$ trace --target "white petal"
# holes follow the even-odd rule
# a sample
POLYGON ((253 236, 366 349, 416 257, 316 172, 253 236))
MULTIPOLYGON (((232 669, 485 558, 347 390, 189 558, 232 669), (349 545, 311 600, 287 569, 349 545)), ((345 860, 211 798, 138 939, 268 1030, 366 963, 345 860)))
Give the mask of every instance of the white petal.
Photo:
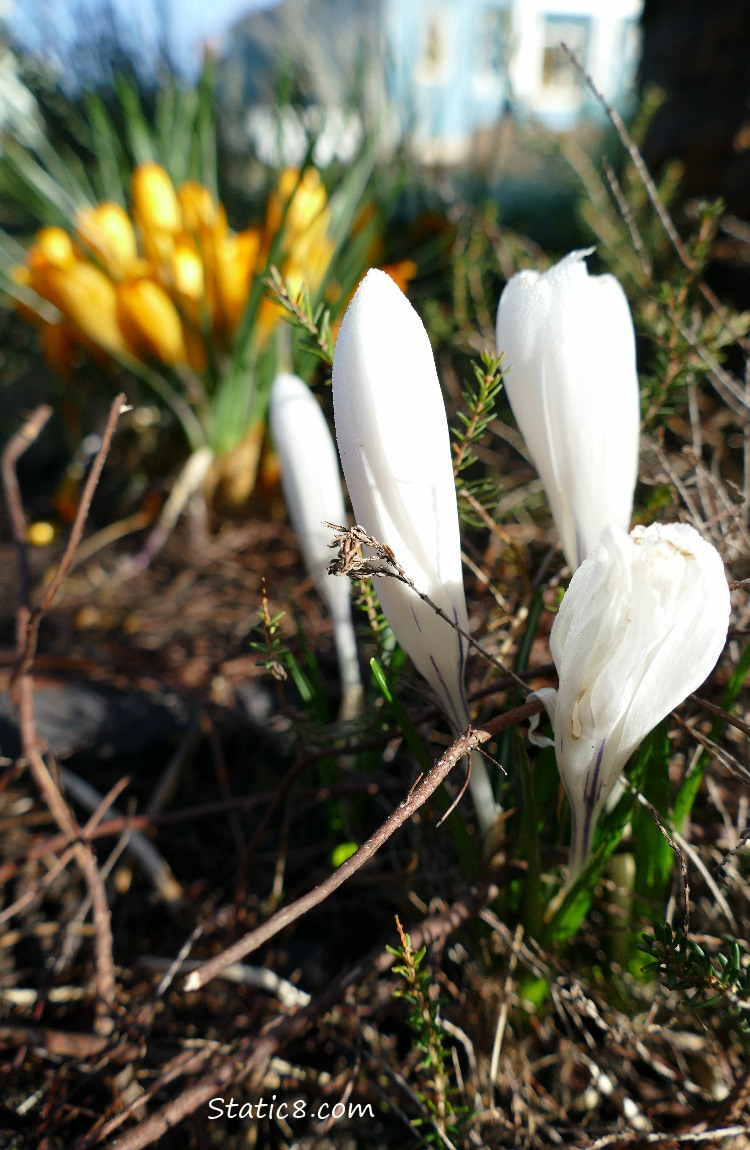
MULTIPOLYGON (((371 535, 391 548, 407 575, 463 629, 468 628, 460 559, 460 540, 447 420, 431 347, 422 322, 402 292, 385 273, 372 269, 361 283, 343 319, 335 350, 333 370, 334 413, 338 446, 356 520, 371 535)), ((466 642, 409 588, 391 578, 380 578, 375 587, 393 633, 437 694, 456 729, 464 729, 468 720, 463 683, 466 642)))
POLYGON ((333 533, 323 525, 324 521, 340 524, 346 523, 346 514, 336 449, 324 415, 309 387, 296 376, 284 372, 275 378, 270 392, 269 423, 281 464, 281 483, 291 520, 300 543, 304 560, 319 592, 326 602, 334 623, 334 635, 344 688, 360 681, 355 637, 351 617, 350 585, 347 579, 327 574, 327 569, 333 554, 329 547, 333 533))
POLYGON ((582 252, 572 252, 546 273, 520 272, 509 281, 500 299, 497 318, 497 348, 506 355, 505 387, 513 412, 543 482, 568 562, 575 568, 596 545, 604 527, 612 522, 628 529, 638 462, 639 412, 634 333, 626 296, 613 276, 589 277, 582 252))
MULTIPOLYGON (((527 701, 535 698, 542 702, 544 706, 551 724, 554 729, 558 690, 553 688, 542 688, 529 694, 527 701)), ((540 714, 531 715, 529 727, 529 740, 532 745, 539 747, 555 746, 555 740, 536 732, 540 719, 540 714)))
POLYGON ((662 642, 652 643, 649 656, 641 661, 635 675, 633 696, 622 732, 622 750, 629 756, 647 732, 702 684, 715 666, 726 641, 730 612, 730 594, 720 553, 687 524, 662 525, 634 529, 633 601, 645 601, 648 615, 658 631, 662 642))
POLYGON ((656 724, 702 683, 715 664, 726 641, 730 604, 723 564, 717 551, 687 525, 656 526, 637 528, 628 537, 615 525, 604 530, 599 546, 575 573, 552 630, 551 645, 560 681, 554 724, 558 766, 571 803, 574 828, 571 874, 583 865, 597 817, 631 754, 656 724))

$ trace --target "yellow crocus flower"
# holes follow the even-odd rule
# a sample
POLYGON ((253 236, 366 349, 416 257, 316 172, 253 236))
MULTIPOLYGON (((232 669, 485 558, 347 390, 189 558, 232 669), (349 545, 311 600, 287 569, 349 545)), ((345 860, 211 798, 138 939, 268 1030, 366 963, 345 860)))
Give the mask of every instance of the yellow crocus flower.
POLYGON ((285 168, 280 175, 277 189, 270 195, 267 212, 266 224, 269 237, 275 235, 283 223, 285 247, 306 234, 314 226, 322 226, 325 232, 328 223, 327 194, 316 169, 308 168, 301 175, 297 169, 285 168))
POLYGON ((219 237, 227 233, 228 227, 225 210, 221 203, 217 203, 208 188, 196 181, 192 180, 184 183, 179 187, 177 192, 182 214, 182 229, 192 235, 219 237))
POLYGON ((178 242, 175 247, 172 258, 172 281, 176 292, 180 295, 193 301, 198 301, 203 298, 205 290, 205 277, 203 263, 197 251, 190 244, 183 242, 178 242))
POLYGON ((313 291, 321 283, 330 264, 333 253, 333 243, 326 234, 314 236, 309 234, 295 242, 291 248, 288 259, 284 263, 281 269, 285 279, 294 286, 306 286, 313 291))
POLYGON ((77 259, 65 268, 49 266, 37 277, 32 274, 36 290, 52 302, 80 334, 103 350, 116 355, 126 353, 127 349, 117 319, 117 306, 115 286, 103 271, 88 261, 77 259))
POLYGON ((76 230, 79 237, 101 262, 113 278, 120 279, 130 271, 137 258, 136 238, 132 223, 126 211, 116 202, 104 201, 93 206, 85 207, 79 211, 76 221, 76 230))
POLYGON ((141 234, 144 249, 148 257, 156 266, 160 274, 170 259, 174 246, 174 240, 182 225, 182 214, 178 198, 169 176, 161 166, 155 163, 147 163, 138 166, 133 175, 131 188, 133 215, 141 234))
POLYGON ((304 285, 314 289, 320 284, 328 268, 333 252, 333 245, 327 234, 330 218, 325 188, 316 169, 308 168, 301 174, 295 169, 288 168, 281 173, 277 191, 270 196, 266 224, 269 246, 273 236, 279 228, 283 229, 282 250, 284 254, 282 273, 295 284, 304 285))
POLYGON ((209 315, 213 316, 213 292, 209 290, 203 262, 199 253, 191 243, 183 240, 176 243, 171 260, 171 283, 174 295, 181 309, 195 328, 200 328, 203 317, 203 309, 207 308, 209 315))
POLYGON ((128 278, 117 286, 117 315, 126 340, 132 352, 139 357, 146 356, 154 357, 169 365, 184 363, 188 359, 181 320, 175 304, 161 285, 154 280, 146 278, 128 278))
POLYGON ((166 171, 158 164, 151 162, 138 165, 133 174, 131 189, 133 212, 140 226, 145 229, 155 229, 175 233, 181 229, 182 219, 179 201, 172 183, 166 171))
POLYGON ((59 268, 65 268, 70 266, 76 261, 76 253, 72 239, 68 232, 61 227, 49 226, 40 229, 35 238, 35 242, 30 249, 28 258, 29 266, 33 278, 36 272, 50 267, 59 268))
POLYGON ((257 229, 249 229, 240 233, 227 235, 216 247, 215 262, 219 323, 230 333, 234 331, 241 319, 247 300, 253 276, 258 269, 261 247, 261 235, 257 229))

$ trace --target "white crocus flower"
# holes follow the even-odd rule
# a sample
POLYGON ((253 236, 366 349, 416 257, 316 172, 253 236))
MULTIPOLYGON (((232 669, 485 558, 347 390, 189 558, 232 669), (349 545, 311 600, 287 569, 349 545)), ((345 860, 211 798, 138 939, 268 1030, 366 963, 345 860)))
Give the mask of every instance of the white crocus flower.
POLYGON ((584 258, 589 251, 574 251, 545 273, 527 270, 514 275, 503 290, 498 308, 496 333, 498 353, 504 353, 508 369, 503 382, 513 413, 544 486, 567 562, 574 570, 597 545, 602 531, 610 522, 629 530, 638 463, 639 441, 639 398, 633 325, 625 293, 613 275, 589 276, 584 258))
POLYGON ((328 574, 330 533, 323 521, 345 523, 344 499, 336 450, 325 416, 308 386, 294 374, 282 373, 274 379, 270 394, 269 423, 281 464, 281 482, 291 521, 299 540, 305 564, 330 612, 342 684, 342 717, 351 717, 359 708, 362 692, 348 581, 328 574))
MULTIPOLYGON (((408 577, 465 632, 468 627, 461 563, 459 528, 449 435, 443 398, 429 339, 419 316, 391 278, 380 270, 370 270, 362 281, 342 321, 333 361, 333 392, 335 427, 340 456, 357 523, 373 538, 390 548, 408 577)), ((434 691, 455 732, 463 732, 470 723, 463 682, 468 642, 405 584, 387 576, 376 580, 381 607, 395 636, 434 691)), ((483 831, 494 820, 495 804, 487 773, 479 756, 473 756, 470 785, 483 831)))
POLYGON ((729 590, 720 554, 689 525, 655 525, 635 528, 630 535, 615 525, 605 529, 598 547, 575 572, 551 631, 550 646, 559 677, 559 690, 541 690, 535 693, 544 703, 552 721, 557 762, 573 815, 569 883, 580 872, 588 856, 597 819, 630 756, 653 728, 703 682, 716 663, 726 640, 730 607, 729 590))

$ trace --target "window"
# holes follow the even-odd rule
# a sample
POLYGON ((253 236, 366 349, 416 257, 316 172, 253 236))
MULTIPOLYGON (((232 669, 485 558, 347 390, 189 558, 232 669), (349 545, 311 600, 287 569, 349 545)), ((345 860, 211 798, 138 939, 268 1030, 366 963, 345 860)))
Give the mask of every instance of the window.
POLYGON ((579 79, 574 66, 561 46, 562 42, 574 53, 585 67, 587 63, 588 51, 591 33, 591 20, 587 17, 574 17, 547 15, 544 19, 544 40, 542 78, 543 89, 569 93, 580 87, 579 79))

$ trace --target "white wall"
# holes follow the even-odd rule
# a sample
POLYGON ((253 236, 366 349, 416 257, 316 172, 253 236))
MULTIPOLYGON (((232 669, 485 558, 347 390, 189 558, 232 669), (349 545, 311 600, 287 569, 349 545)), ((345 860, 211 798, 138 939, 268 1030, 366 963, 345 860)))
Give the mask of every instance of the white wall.
POLYGON ((566 120, 574 121, 586 97, 581 84, 572 82, 572 70, 567 73, 571 78, 567 83, 563 70, 557 73, 557 83, 544 75, 545 47, 549 64, 551 46, 569 33, 576 34, 576 20, 589 18, 589 35, 584 63, 596 84, 608 100, 617 99, 622 85, 623 67, 631 64, 637 42, 636 28, 643 0, 512 0, 515 47, 510 68, 513 91, 521 109, 563 125, 566 120), (557 30, 547 17, 571 18, 572 29, 566 30, 562 22, 557 30))

